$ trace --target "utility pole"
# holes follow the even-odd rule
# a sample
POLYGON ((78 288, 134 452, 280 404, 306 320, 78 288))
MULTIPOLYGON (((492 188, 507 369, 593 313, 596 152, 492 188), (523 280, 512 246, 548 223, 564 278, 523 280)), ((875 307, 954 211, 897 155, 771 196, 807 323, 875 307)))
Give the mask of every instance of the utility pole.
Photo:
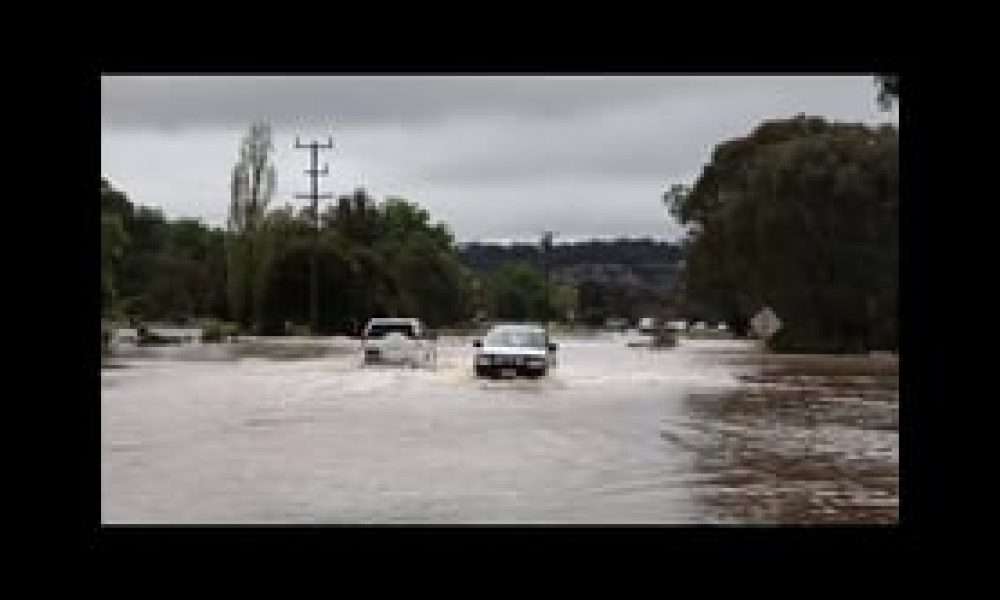
POLYGON ((319 302, 318 291, 318 256, 319 234, 320 228, 318 203, 319 199, 331 199, 333 194, 319 194, 318 177, 328 175, 328 165, 324 164, 322 171, 318 167, 318 153, 320 149, 333 149, 333 143, 330 137, 325 145, 315 141, 305 144, 301 144, 297 135, 294 149, 309 149, 311 153, 311 168, 304 171, 311 178, 311 192, 307 194, 295 194, 295 198, 312 200, 312 215, 314 223, 314 240, 311 262, 310 295, 310 314, 311 330, 314 336, 318 329, 319 302))
POLYGON ((541 241, 541 245, 543 252, 543 262, 546 288, 545 289, 546 297, 544 316, 545 321, 544 323, 546 331, 548 331, 549 323, 551 318, 550 277, 550 254, 554 232, 550 231, 545 231, 542 236, 541 241))

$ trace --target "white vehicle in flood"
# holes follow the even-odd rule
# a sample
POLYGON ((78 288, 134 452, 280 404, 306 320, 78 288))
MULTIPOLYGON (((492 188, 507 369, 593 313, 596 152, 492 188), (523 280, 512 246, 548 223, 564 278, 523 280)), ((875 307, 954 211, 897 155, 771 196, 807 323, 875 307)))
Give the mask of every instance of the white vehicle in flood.
POLYGON ((474 371, 477 377, 518 376, 538 377, 545 375, 551 367, 555 366, 557 345, 551 342, 544 328, 533 325, 511 325, 495 325, 482 340, 475 340, 474 371))
POLYGON ((638 330, 640 334, 646 335, 650 335, 654 334, 657 328, 657 323, 655 318, 649 317, 645 317, 640 319, 638 326, 638 330))
POLYGON ((392 364, 407 364, 413 366, 423 366, 435 364, 437 355, 433 336, 419 319, 411 318, 375 318, 370 320, 364 331, 362 343, 365 364, 385 363, 392 364))

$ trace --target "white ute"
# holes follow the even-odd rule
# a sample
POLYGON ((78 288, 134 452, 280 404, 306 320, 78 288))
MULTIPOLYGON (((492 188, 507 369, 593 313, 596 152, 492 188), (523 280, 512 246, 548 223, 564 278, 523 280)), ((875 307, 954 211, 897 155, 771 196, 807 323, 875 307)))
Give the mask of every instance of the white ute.
POLYGON ((433 364, 436 360, 436 348, 433 342, 433 337, 418 318, 375 318, 370 320, 364 331, 362 344, 365 364, 382 363, 408 364, 414 367, 433 364))

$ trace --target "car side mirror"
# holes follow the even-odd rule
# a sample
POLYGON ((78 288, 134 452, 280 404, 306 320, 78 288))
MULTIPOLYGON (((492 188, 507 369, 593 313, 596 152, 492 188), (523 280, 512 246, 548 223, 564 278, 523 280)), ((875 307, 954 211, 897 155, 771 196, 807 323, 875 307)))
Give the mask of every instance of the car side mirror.
POLYGON ((548 346, 548 350, 554 352, 556 351, 558 346, 557 345, 556 343, 549 343, 548 346))
POLYGON ((482 346, 482 340, 478 339, 477 339, 473 341, 473 346, 477 348, 481 348, 482 346))

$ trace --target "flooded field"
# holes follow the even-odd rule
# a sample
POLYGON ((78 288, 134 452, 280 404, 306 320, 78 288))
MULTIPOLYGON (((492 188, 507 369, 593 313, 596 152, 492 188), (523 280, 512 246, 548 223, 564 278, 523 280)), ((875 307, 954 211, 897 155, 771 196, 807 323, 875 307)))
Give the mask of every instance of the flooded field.
POLYGON ((629 347, 623 335, 559 338, 559 365, 543 380, 485 381, 472 377, 470 338, 441 338, 437 368, 362 367, 358 343, 347 338, 252 340, 229 344, 123 348, 102 372, 101 509, 103 523, 470 523, 670 523, 892 523, 898 521, 898 386, 896 358, 879 357, 776 356, 758 353, 746 341, 682 340, 679 347, 663 350, 629 347))

